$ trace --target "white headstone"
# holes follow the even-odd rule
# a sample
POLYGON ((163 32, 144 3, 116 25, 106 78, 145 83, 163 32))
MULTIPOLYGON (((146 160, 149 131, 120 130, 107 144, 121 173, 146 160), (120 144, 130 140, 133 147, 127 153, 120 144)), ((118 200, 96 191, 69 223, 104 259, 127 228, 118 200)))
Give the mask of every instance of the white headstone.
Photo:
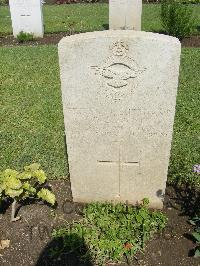
POLYGON ((116 30, 136 30, 140 31, 141 30, 141 26, 142 6, 142 0, 109 0, 109 29, 116 30))
POLYGON ((43 25, 42 4, 41 0, 9 0, 10 9, 12 22, 13 34, 16 38, 19 33, 23 31, 25 33, 30 33, 34 35, 34 37, 43 37, 44 29, 43 25))
POLYGON ((176 38, 152 33, 132 31, 106 31, 81 34, 63 38, 59 44, 59 55, 66 138, 69 161, 70 177, 74 202, 111 201, 127 202, 134 204, 145 197, 150 198, 150 207, 161 208, 166 184, 175 109, 179 70, 181 44, 176 38))

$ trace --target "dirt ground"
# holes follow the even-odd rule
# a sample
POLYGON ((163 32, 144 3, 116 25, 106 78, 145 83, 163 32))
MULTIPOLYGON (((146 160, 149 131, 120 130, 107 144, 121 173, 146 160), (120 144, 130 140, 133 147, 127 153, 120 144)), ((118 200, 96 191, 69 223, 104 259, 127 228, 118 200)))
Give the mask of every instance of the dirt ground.
MULTIPOLYGON (((35 41, 30 41, 22 43, 19 43, 17 39, 16 39, 11 35, 4 36, 0 36, 0 46, 17 46, 21 45, 23 46, 30 45, 32 46, 48 44, 58 44, 58 43, 63 37, 68 36, 71 34, 66 32, 65 32, 62 32, 58 33, 50 34, 46 34, 45 33, 44 38, 38 39, 33 40, 35 41)), ((185 38, 181 41, 182 45, 182 47, 200 47, 200 36, 192 36, 188 38, 185 38)))
MULTIPOLYGON (((10 223, 10 213, 11 209, 5 207, 0 215, 0 240, 10 240, 10 246, 0 251, 0 266, 49 266, 58 265, 73 266, 94 265, 91 263, 83 264, 78 255, 66 252, 62 255, 54 259, 49 257, 49 252, 50 248, 60 245, 52 240, 51 234, 53 229, 81 218, 82 205, 75 204, 71 202, 71 194, 70 183, 67 181, 51 181, 50 185, 57 198, 58 205, 55 209, 43 204, 34 202, 30 204, 25 204, 19 207, 18 215, 22 217, 18 222, 10 223)), ((164 210, 169 220, 166 228, 162 235, 156 235, 147 245, 144 254, 139 254, 125 265, 157 266, 157 265, 170 266, 200 266, 200 258, 196 258, 192 257, 195 246, 191 234, 194 230, 193 226, 188 223, 188 219, 193 216, 193 211, 196 205, 200 203, 200 197, 195 194, 192 190, 187 189, 181 190, 168 186, 166 192, 164 206, 164 210)))

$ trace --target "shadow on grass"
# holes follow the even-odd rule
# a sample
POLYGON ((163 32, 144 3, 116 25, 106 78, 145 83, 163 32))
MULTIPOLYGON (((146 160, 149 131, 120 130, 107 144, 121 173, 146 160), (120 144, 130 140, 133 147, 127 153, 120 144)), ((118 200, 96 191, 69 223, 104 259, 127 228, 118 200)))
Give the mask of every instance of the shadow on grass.
POLYGON ((169 35, 166 31, 162 30, 152 30, 153 33, 156 33, 165 35, 169 35))
POLYGON ((102 25, 105 30, 109 30, 109 24, 104 24, 102 25))
MULTIPOLYGON (((189 218, 193 218, 196 214, 200 215, 200 189, 192 186, 188 184, 187 184, 183 186, 175 185, 172 186, 172 187, 174 191, 173 195, 169 197, 171 198, 170 202, 172 200, 181 207, 181 215, 186 216, 184 215, 191 217, 189 218)), ((171 207, 175 209, 177 209, 177 208, 174 204, 169 207, 171 207)))
POLYGON ((199 33, 200 31, 200 26, 199 24, 196 28, 199 33))
POLYGON ((55 240, 53 240, 49 243, 47 245, 42 252, 35 266, 89 266, 93 266, 88 250, 84 242, 85 241, 75 234, 71 234, 67 239, 66 235, 63 241, 63 238, 59 238, 55 240), (75 247, 73 250, 65 248, 63 248, 64 246, 64 242, 71 243, 71 241, 73 241, 73 246, 75 247), (87 257, 83 260, 83 256, 86 255, 87 253, 87 257))

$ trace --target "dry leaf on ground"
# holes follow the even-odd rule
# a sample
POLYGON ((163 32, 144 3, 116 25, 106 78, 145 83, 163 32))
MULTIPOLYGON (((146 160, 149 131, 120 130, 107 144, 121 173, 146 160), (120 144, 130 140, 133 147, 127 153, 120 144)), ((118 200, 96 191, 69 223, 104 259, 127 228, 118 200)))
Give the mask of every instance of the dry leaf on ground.
POLYGON ((6 248, 9 248, 10 244, 10 240, 6 239, 8 240, 0 240, 0 250, 2 250, 6 248))

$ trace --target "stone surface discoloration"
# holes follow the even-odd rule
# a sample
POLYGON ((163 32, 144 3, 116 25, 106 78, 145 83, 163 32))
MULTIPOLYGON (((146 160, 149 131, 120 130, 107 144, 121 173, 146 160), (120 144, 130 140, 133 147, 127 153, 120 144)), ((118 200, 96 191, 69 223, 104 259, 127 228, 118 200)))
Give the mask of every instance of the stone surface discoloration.
POLYGON ((141 26, 142 6, 142 0, 109 0, 109 29, 114 30, 136 30, 140 31, 141 30, 141 26))
POLYGON ((124 31, 110 31, 87 33, 63 38, 59 44, 59 55, 64 116, 72 192, 74 201, 80 202, 103 201, 115 201, 128 202, 134 204, 146 197, 150 199, 150 207, 161 208, 166 183, 173 127, 178 81, 180 54, 180 43, 176 38, 152 33, 122 30, 124 31))
POLYGON ((26 33, 30 33, 34 35, 34 37, 43 37, 44 32, 43 25, 42 5, 42 1, 40 0, 9 0, 9 4, 10 8, 12 23, 13 33, 14 37, 18 37, 16 36, 22 31, 26 33))

